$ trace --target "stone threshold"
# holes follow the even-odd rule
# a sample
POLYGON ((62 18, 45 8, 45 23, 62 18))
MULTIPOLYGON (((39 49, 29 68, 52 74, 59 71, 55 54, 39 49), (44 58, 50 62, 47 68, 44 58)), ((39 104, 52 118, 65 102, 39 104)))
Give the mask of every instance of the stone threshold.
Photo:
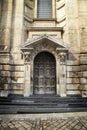
POLYGON ((34 120, 38 119, 45 120, 53 118, 61 119, 65 119, 75 117, 73 118, 83 117, 87 117, 87 112, 74 112, 72 113, 53 113, 39 114, 1 114, 0 116, 0 120, 25 120, 29 119, 34 120))

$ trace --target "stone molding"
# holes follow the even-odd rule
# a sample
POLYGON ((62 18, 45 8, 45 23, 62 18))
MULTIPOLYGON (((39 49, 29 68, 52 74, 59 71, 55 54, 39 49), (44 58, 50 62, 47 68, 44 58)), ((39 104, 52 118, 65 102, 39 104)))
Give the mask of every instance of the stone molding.
POLYGON ((61 27, 29 27, 28 30, 31 31, 59 31, 63 32, 63 28, 61 27))

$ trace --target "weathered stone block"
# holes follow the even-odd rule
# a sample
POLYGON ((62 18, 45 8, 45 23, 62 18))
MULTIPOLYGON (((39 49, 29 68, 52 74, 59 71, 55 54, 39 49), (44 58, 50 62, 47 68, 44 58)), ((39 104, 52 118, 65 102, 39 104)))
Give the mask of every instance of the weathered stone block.
POLYGON ((4 84, 0 84, 0 90, 8 90, 8 88, 10 85, 11 84, 7 84, 3 83, 4 84))
POLYGON ((17 90, 13 89, 15 90, 10 90, 10 94, 19 94, 19 95, 23 94, 23 90, 17 90))
POLYGON ((14 90, 22 90, 24 86, 22 83, 11 83, 10 85, 10 89, 11 88, 14 90))
POLYGON ((76 72, 80 71, 80 66, 67 66, 67 71, 78 71, 76 72))
POLYGON ((16 77, 24 77, 24 72, 13 72, 12 71, 11 76, 16 77))
POLYGON ((87 54, 81 54, 80 59, 80 64, 84 65, 87 64, 87 54))
POLYGON ((82 97, 87 97, 87 91, 82 91, 82 97))
POLYGON ((80 79, 78 78, 67 78, 67 84, 79 84, 80 83, 80 79))
POLYGON ((87 90, 87 84, 82 84, 81 86, 81 90, 87 90))
POLYGON ((2 70, 3 66, 1 64, 0 66, 0 70, 2 70))
POLYGON ((10 71, 0 71, 0 76, 4 77, 5 76, 11 77, 10 76, 10 71))
POLYGON ((74 61, 67 60, 67 65, 71 66, 74 65, 79 65, 79 59, 74 61))
POLYGON ((14 63, 12 60, 13 64, 13 65, 17 66, 15 65, 23 66, 24 64, 24 60, 20 60, 20 61, 19 63, 19 58, 18 60, 14 60, 14 63))
POLYGON ((24 66, 19 65, 21 66, 17 66, 13 65, 15 66, 11 66, 11 70, 14 71, 24 71, 25 67, 24 69, 24 66))
POLYGON ((24 83, 24 78, 19 78, 15 77, 13 78, 12 78, 11 82, 14 83, 24 83))
POLYGON ((83 71, 85 72, 82 72, 82 75, 84 78, 87 77, 87 71, 83 71))
POLYGON ((10 59, 11 58, 7 55, 3 56, 5 55, 0 55, 0 63, 7 64, 8 66, 10 59))
POLYGON ((2 84, 6 83, 4 84, 9 83, 11 82, 11 79, 9 77, 5 76, 4 77, 0 77, 0 83, 4 83, 2 84))
POLYGON ((0 96, 3 97, 7 97, 9 93, 9 90, 5 90, 7 91, 3 90, 0 92, 0 96))
POLYGON ((67 84, 67 90, 76 90, 80 89, 80 84, 67 84))
POLYGON ((68 56, 67 65, 79 65, 80 62, 79 57, 79 53, 77 54, 72 53, 70 54, 69 52, 68 56))
POLYGON ((87 83, 87 79, 85 78, 81 78, 80 80, 81 84, 86 84, 87 83))
POLYGON ((77 77, 76 78, 82 77, 82 72, 67 72, 67 77, 70 78, 72 77, 73 78, 77 77))
POLYGON ((78 90, 74 90, 76 91, 67 91, 67 95, 81 95, 81 92, 78 90))
POLYGON ((10 70, 10 65, 3 65, 3 70, 10 70))
POLYGON ((81 71, 87 71, 87 65, 81 65, 80 68, 81 66, 81 71))

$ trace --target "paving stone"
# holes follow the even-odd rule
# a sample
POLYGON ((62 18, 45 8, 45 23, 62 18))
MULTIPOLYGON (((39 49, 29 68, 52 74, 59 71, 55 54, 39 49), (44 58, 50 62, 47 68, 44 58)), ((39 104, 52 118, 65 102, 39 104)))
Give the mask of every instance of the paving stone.
POLYGON ((17 130, 19 129, 13 128, 10 130, 17 130))
POLYGON ((21 126, 21 127, 18 128, 18 130, 27 130, 25 128, 21 126))
POLYGON ((4 130, 5 129, 1 126, 0 125, 0 130, 4 130))
POLYGON ((60 119, 53 119, 39 120, 41 119, 33 120, 28 119, 26 120, 22 120, 22 122, 20 118, 20 120, 4 121, 5 120, 1 121, 0 122, 0 130, 87 130, 87 117, 78 117, 80 118, 75 119, 77 118, 60 119))

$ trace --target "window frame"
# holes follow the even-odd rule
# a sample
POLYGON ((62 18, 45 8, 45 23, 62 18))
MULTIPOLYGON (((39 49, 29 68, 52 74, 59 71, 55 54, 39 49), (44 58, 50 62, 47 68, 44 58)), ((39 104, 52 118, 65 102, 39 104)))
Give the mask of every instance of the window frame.
POLYGON ((35 4, 34 13, 34 18, 39 19, 51 19, 56 18, 56 0, 52 0, 52 18, 38 18, 37 15, 37 9, 38 5, 36 4, 38 4, 38 0, 35 0, 35 4))
POLYGON ((37 0, 38 4, 37 5, 37 18, 47 18, 45 19, 49 18, 48 19, 51 18, 52 18, 52 0, 37 0))

